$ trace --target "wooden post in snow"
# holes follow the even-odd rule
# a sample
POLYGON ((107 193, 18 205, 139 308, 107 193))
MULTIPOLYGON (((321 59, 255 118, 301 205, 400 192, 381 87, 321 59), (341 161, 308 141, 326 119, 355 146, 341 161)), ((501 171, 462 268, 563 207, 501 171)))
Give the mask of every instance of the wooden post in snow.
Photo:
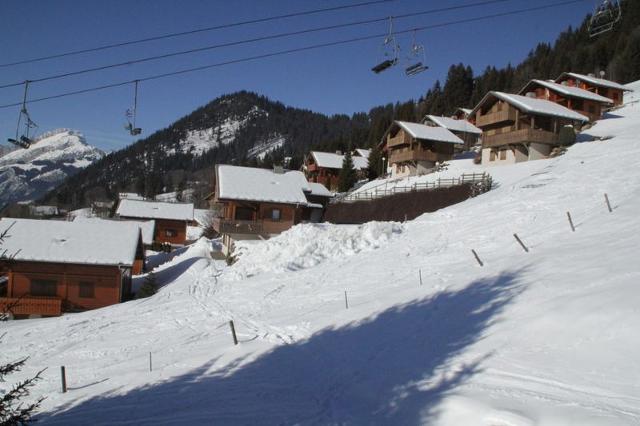
POLYGON ((419 269, 419 278, 420 286, 424 285, 423 284, 422 276, 421 271, 421 269, 419 269))
POLYGON ((529 252, 529 250, 522 241, 516 233, 513 234, 513 235, 519 244, 521 245, 525 252, 529 252))
POLYGON ((66 393, 67 391, 66 373, 65 366, 61 366, 61 379, 62 389, 62 393, 66 393))
POLYGON ((152 372, 152 354, 153 353, 149 352, 149 371, 152 372))
POLYGON ((347 293, 346 289, 344 292, 345 302, 345 308, 348 309, 349 309, 347 293))
POLYGON ((573 232, 575 232, 575 227, 573 223, 572 218, 570 214, 570 212, 567 212, 568 221, 569 221, 572 231, 573 232))
POLYGON ((612 213, 612 208, 610 204, 609 197, 608 199, 608 194, 605 193, 604 195, 607 207, 609 212, 612 213))
POLYGON ((234 343, 234 345, 237 345, 238 343, 237 337, 235 329, 233 320, 230 320, 229 322, 233 339, 234 343))
POLYGON ((474 249, 471 250, 474 256, 481 267, 483 266, 483 263, 474 249))

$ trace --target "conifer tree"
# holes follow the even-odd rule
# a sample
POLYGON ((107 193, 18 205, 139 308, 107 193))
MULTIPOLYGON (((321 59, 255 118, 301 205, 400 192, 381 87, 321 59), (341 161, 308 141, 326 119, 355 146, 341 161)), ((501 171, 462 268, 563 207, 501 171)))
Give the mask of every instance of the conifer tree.
POLYGON ((371 150, 369 155, 368 162, 368 178, 372 180, 377 178, 382 172, 383 174, 382 167, 383 167, 382 160, 382 155, 377 145, 374 145, 371 150))
POLYGON ((357 173, 355 169, 350 149, 348 149, 344 156, 342 167, 339 174, 338 179, 338 188, 339 192, 347 192, 354 186, 357 181, 357 173))

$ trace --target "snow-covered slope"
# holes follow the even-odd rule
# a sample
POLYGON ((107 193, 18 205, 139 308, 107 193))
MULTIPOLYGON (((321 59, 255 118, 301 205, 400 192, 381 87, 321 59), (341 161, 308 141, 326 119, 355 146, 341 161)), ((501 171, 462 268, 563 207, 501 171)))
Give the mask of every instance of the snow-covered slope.
POLYGON ((46 134, 27 149, 16 149, 0 158, 0 206, 17 201, 33 200, 52 189, 66 178, 104 156, 102 151, 89 145, 81 134, 72 130, 65 129, 46 134))
MULTIPOLYGON (((640 244, 640 170, 636 164, 640 153, 640 103, 620 109, 588 131, 595 136, 604 131, 611 139, 574 145, 565 156, 491 170, 498 187, 490 192, 402 225, 374 224, 363 226, 303 225, 271 240, 247 245, 235 266, 212 260, 204 239, 159 267, 158 277, 168 283, 156 296, 91 312, 3 324, 3 359, 30 356, 27 367, 15 380, 49 366, 33 395, 45 394, 41 424, 403 424, 514 426, 543 425, 637 425, 640 421, 640 269, 636 263, 640 244), (60 394, 59 365, 66 365, 69 393, 60 394), (234 347, 227 322, 233 318, 240 343, 234 347), (525 253, 512 235, 516 232, 530 251, 525 253), (570 212, 577 229, 572 233, 565 213, 570 212), (475 249, 485 265, 479 267, 470 250, 475 249), (608 193, 614 212, 608 212, 603 194, 608 193)), ((452 164, 451 168, 471 169, 475 166, 452 164)))

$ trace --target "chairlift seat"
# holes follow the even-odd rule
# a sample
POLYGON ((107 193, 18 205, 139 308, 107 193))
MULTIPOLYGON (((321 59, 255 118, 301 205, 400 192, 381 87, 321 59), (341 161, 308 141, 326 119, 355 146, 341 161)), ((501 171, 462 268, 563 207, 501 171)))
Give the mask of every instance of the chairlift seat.
POLYGON ((417 63, 410 66, 405 69, 405 74, 408 76, 412 76, 420 73, 425 71, 430 67, 423 65, 422 61, 417 63))
POLYGON ((29 148, 32 142, 30 139, 25 137, 26 136, 21 136, 19 140, 14 139, 12 138, 8 138, 8 142, 25 149, 29 148))
POLYGON ((141 128, 133 128, 130 130, 130 134, 133 136, 135 136, 141 134, 142 130, 141 128))
POLYGON ((378 74, 384 71, 397 64, 398 60, 396 59, 388 59, 384 61, 370 69, 375 73, 378 74))

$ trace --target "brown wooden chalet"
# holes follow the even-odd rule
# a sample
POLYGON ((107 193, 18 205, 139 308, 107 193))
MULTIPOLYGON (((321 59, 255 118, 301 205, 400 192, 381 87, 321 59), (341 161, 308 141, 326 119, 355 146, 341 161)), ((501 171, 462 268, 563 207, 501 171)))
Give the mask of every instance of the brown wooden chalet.
POLYGON ((453 159, 454 150, 456 146, 461 146, 465 143, 450 131, 442 127, 427 126, 423 124, 398 121, 394 121, 383 137, 382 149, 388 157, 388 163, 391 169, 391 175, 400 177, 424 174, 430 172, 435 168, 437 163, 453 159))
MULTIPOLYGON (((338 188, 338 177, 343 164, 344 156, 341 152, 331 153, 312 151, 307 156, 304 163, 303 170, 309 182, 320 183, 330 190, 335 192, 338 188)), ((352 154, 354 167, 360 179, 365 178, 367 174, 369 150, 357 149, 352 154)))
POLYGON ((588 117, 592 121, 596 121, 600 119, 605 109, 613 106, 613 100, 608 98, 578 87, 542 80, 531 80, 528 84, 523 87, 519 94, 540 99, 544 99, 561 105, 571 110, 576 111, 588 117))
POLYGON ((570 130, 573 136, 574 129, 580 129, 583 124, 589 121, 588 117, 553 102, 533 97, 510 94, 499 92, 489 92, 473 110, 476 120, 476 126, 483 130, 482 143, 482 164, 507 164, 545 158, 549 156, 553 148, 561 145, 560 132, 567 126, 572 126, 570 130))
POLYGON ((332 194, 321 184, 307 182, 303 173, 299 171, 286 171, 280 168, 274 170, 224 165, 217 165, 215 191, 211 200, 213 210, 220 212, 220 217, 214 219, 214 229, 222 235, 224 250, 227 254, 232 250, 234 241, 250 239, 263 239, 280 233, 301 222, 320 222, 325 207, 332 194))
POLYGON ((155 243, 166 243, 178 246, 186 244, 187 235, 187 226, 194 222, 194 207, 192 203, 175 203, 137 200, 133 199, 121 199, 115 214, 122 219, 155 221, 154 237, 153 238, 155 243))
POLYGON ((2 247, 10 258, 0 261, 1 268, 6 280, 6 286, 0 299, 0 312, 7 313, 16 318, 22 318, 59 315, 63 312, 81 311, 103 307, 127 300, 131 292, 131 276, 143 272, 144 254, 140 227, 134 224, 114 221, 92 221, 72 222, 45 220, 11 219, 3 218, 0 222, 0 230, 9 230, 2 247))
POLYGON ((460 107, 456 109, 456 111, 452 114, 451 118, 459 120, 467 120, 471 122, 472 117, 470 115, 472 111, 472 109, 464 108, 460 107))
POLYGON ((619 83, 604 79, 595 77, 593 74, 585 75, 569 72, 565 72, 558 77, 555 82, 560 84, 564 84, 570 87, 577 87, 610 99, 612 100, 614 106, 619 106, 623 104, 624 98, 624 93, 631 90, 619 83))
POLYGON ((458 137, 463 141, 463 145, 455 145, 455 151, 467 151, 479 143, 482 134, 482 130, 478 128, 465 119, 452 118, 448 117, 432 115, 428 115, 423 119, 423 123, 429 126, 443 127, 458 137))

